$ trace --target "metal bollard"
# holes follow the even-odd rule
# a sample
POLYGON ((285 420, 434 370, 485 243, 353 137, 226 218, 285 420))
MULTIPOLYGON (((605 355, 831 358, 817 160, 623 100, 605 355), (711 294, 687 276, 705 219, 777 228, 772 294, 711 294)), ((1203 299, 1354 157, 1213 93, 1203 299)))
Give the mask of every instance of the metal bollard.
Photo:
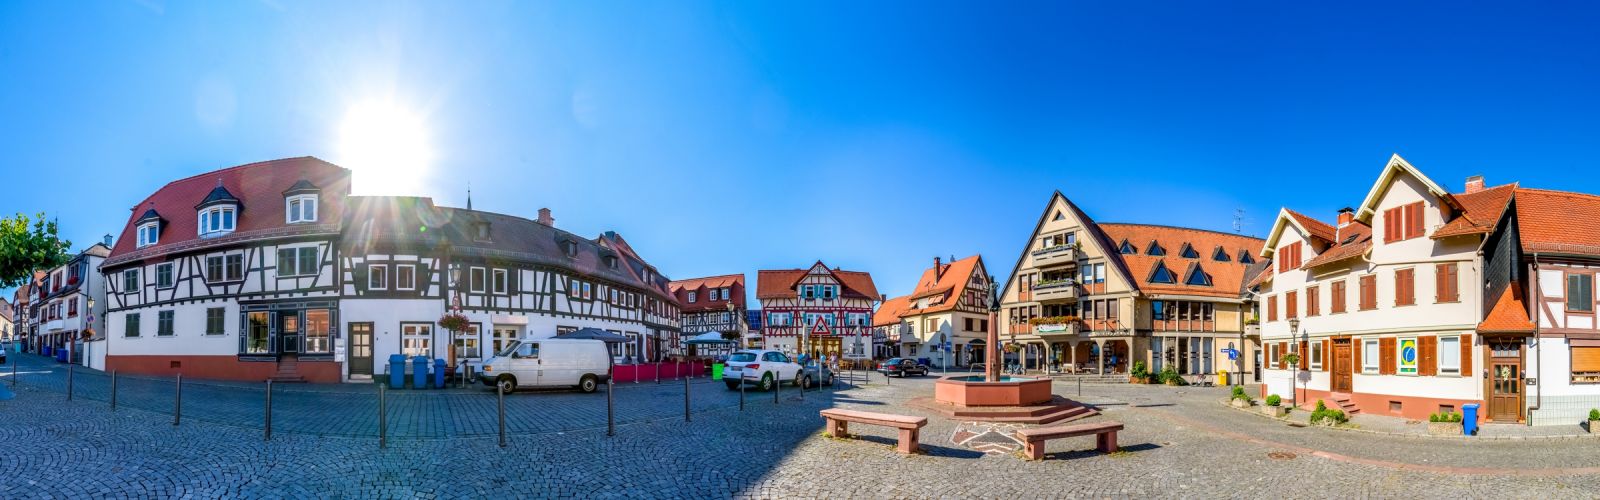
POLYGON ((110 403, 111 411, 115 411, 117 406, 117 371, 111 371, 110 388, 110 403))
POLYGON ((774 404, 776 405, 780 404, 780 397, 779 393, 781 392, 781 379, 776 376, 778 374, 774 374, 774 386, 772 391, 774 396, 774 404))
POLYGON ((741 374, 739 382, 739 411, 743 411, 745 404, 745 385, 742 374, 741 374))
POLYGON ((655 377, 655 384, 661 384, 660 374, 660 370, 661 362, 657 361, 654 365, 655 377))
POLYGON ((499 437, 499 447, 504 448, 506 447, 505 425, 504 386, 496 383, 498 398, 498 415, 499 437))
POLYGON ((378 400, 379 412, 379 421, 380 449, 386 448, 387 423, 386 414, 386 384, 379 384, 379 396, 378 400))
POLYGON ((74 385, 74 371, 75 364, 69 363, 68 368, 67 386, 66 397, 67 401, 71 401, 73 399, 74 385))
POLYGON ((1082 378, 1080 377, 1078 378, 1077 379, 1077 396, 1081 397, 1082 395, 1082 378))
POLYGON ((614 401, 613 397, 614 391, 614 384, 613 379, 608 377, 607 386, 607 395, 606 399, 607 405, 607 437, 614 436, 614 401))
POLYGON ((18 382, 17 363, 16 361, 11 362, 12 374, 11 382, 13 387, 16 387, 18 382))
POLYGON ((270 441, 272 432, 272 379, 266 380, 264 418, 264 441, 270 441))
POLYGON ((181 409, 182 387, 182 376, 180 372, 176 378, 176 390, 174 414, 174 419, 173 426, 179 426, 181 419, 181 409))
POLYGON ((692 421, 690 410, 690 382, 688 378, 684 378, 684 411, 685 421, 688 422, 692 421))

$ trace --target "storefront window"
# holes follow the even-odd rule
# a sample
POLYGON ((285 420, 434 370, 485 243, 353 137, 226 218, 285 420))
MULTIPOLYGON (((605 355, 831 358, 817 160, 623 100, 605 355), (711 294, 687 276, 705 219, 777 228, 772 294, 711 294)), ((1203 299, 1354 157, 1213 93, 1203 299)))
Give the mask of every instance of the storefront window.
POLYGON ((428 324, 412 323, 414 324, 402 324, 402 354, 409 356, 431 356, 432 325, 428 324))
POLYGON ((269 354, 270 327, 267 312, 250 312, 248 316, 248 328, 245 349, 246 354, 269 354))
POLYGON ((329 309, 311 309, 305 311, 305 317, 306 353, 326 353, 331 352, 330 338, 331 334, 331 315, 329 309))
POLYGON ((462 359, 471 358, 475 359, 481 357, 479 343, 479 335, 482 324, 476 323, 471 323, 465 330, 455 333, 454 345, 456 359, 462 359))

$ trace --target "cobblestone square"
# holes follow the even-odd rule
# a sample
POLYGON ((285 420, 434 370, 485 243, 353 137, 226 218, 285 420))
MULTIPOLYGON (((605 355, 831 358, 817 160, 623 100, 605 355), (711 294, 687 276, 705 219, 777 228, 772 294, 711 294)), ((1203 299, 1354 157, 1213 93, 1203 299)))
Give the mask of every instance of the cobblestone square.
POLYGON ((786 387, 775 404, 770 393, 749 392, 742 412, 737 393, 705 380, 690 383, 691 423, 683 420, 683 382, 617 386, 615 437, 605 435, 605 395, 549 391, 508 396, 508 446, 499 448, 493 392, 479 388, 389 392, 390 434, 386 449, 378 447, 374 386, 282 386, 274 392, 274 434, 263 441, 261 391, 244 384, 186 383, 182 421, 173 426, 172 397, 160 394, 172 381, 126 377, 118 381, 118 409, 113 412, 95 372, 74 373, 74 398, 66 401, 64 368, 36 357, 19 355, 21 380, 14 399, 0 402, 0 438, 7 450, 0 464, 0 498, 154 497, 395 497, 878 498, 1267 497, 1271 496, 1590 497, 1600 488, 1600 447, 1591 439, 1466 440, 1421 438, 1287 425, 1224 406, 1222 388, 1101 385, 1057 382, 1056 393, 1092 404, 1104 413, 1086 421, 1113 420, 1125 423, 1121 453, 1099 454, 1088 437, 1051 441, 1044 462, 1025 462, 1018 453, 976 451, 974 444, 1003 442, 1005 429, 972 439, 974 423, 948 421, 903 403, 932 391, 931 377, 885 380, 880 374, 833 390, 798 392, 786 387), (816 411, 832 406, 930 417, 921 455, 898 455, 889 429, 857 426, 851 439, 827 439, 816 411), (965 445, 952 440, 964 426, 965 445))

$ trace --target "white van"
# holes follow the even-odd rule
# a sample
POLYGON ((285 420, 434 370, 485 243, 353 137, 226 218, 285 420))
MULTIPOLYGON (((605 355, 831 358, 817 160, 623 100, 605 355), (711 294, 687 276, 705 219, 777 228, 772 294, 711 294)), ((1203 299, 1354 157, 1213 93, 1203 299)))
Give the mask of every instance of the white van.
POLYGON ((525 339, 515 342, 481 364, 480 379, 487 386, 499 385, 508 394, 519 387, 575 386, 585 393, 593 392, 610 377, 611 356, 604 342, 599 340, 557 339, 545 338, 541 339, 525 339))

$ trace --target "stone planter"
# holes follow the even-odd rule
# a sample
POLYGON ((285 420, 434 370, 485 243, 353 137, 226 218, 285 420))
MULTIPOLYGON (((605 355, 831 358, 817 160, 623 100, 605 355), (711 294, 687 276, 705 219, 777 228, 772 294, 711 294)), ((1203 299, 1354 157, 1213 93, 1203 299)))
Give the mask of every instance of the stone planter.
POLYGON ((1593 434, 1595 433, 1595 427, 1599 421, 1591 420, 1587 420, 1585 427, 1588 433, 1593 434))
POLYGON ((1244 399, 1233 399, 1230 401, 1230 405, 1236 408, 1244 409, 1249 408, 1253 405, 1251 401, 1244 399))
POLYGON ((1288 411, 1288 408, 1281 406, 1262 406, 1262 412, 1266 415, 1275 418, 1281 418, 1287 415, 1288 411))
POLYGON ((1462 435, 1462 423, 1456 422, 1428 422, 1428 431, 1430 435, 1437 435, 1441 436, 1458 435, 1462 435))

